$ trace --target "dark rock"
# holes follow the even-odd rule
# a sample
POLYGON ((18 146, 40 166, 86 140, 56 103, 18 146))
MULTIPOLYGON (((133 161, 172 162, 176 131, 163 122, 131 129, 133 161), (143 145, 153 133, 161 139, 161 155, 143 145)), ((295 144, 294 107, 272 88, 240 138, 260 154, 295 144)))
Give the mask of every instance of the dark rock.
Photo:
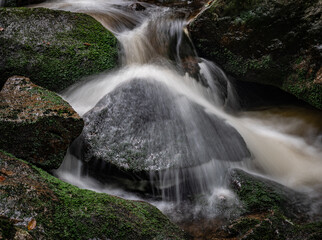
POLYGON ((135 79, 120 86, 100 100, 94 108, 84 115, 85 127, 75 146, 81 146, 81 152, 72 152, 86 163, 88 173, 96 178, 106 178, 117 177, 120 184, 122 178, 126 178, 132 181, 137 180, 150 186, 157 185, 161 175, 167 176, 169 183, 167 187, 172 187, 177 181, 173 178, 170 182, 170 177, 177 176, 185 187, 180 188, 184 195, 184 189, 190 192, 198 192, 196 181, 203 181, 201 176, 195 174, 201 166, 215 160, 229 165, 229 162, 239 161, 250 156, 246 145, 240 134, 221 118, 207 112, 199 105, 184 96, 174 92, 165 85, 161 83, 135 79), (150 183, 152 175, 157 178, 150 183))
POLYGON ((59 167, 63 159, 69 144, 81 133, 83 126, 83 121, 67 102, 56 94, 33 84, 28 78, 15 76, 8 79, 0 94, 0 148, 18 156, 47 170, 59 167))
POLYGON ((0 78, 0 89, 10 76, 17 75, 21 75, 30 77, 34 83, 53 91, 60 91, 71 85, 84 76, 110 69, 116 66, 117 62, 117 41, 115 37, 93 18, 85 14, 51 10, 40 8, 28 9, 30 8, 0 8, 0 28, 4 29, 0 33, 0 78))
POLYGON ((155 239, 184 239, 184 232, 169 221, 158 209, 147 203, 138 201, 130 201, 105 194, 77 188, 58 179, 50 175, 46 172, 12 156, 4 152, 0 151, 0 174, 1 178, 0 185, 0 236, 10 240, 12 236, 22 236, 26 237, 17 239, 29 239, 28 235, 35 239, 155 239), (28 224, 33 220, 36 224, 34 228, 27 228, 28 224))
POLYGON ((45 1, 46 0, 4 0, 3 6, 6 7, 19 7, 28 5, 41 3, 45 1))
POLYGON ((192 225, 181 224, 184 229, 196 239, 249 239, 253 240, 272 239, 294 239, 298 240, 307 239, 321 239, 322 233, 321 209, 320 207, 319 217, 311 215, 310 209, 315 206, 314 201, 321 202, 320 198, 314 200, 305 194, 293 190, 266 178, 248 173, 239 169, 232 169, 230 172, 230 187, 235 191, 243 205, 241 210, 242 214, 237 216, 232 214, 230 219, 217 219, 211 220, 207 219, 203 220, 198 220, 192 225))
POLYGON ((130 5, 130 8, 136 11, 144 11, 146 9, 142 4, 138 3, 134 3, 130 5))
POLYGON ((252 175, 241 170, 235 169, 230 171, 230 183, 232 188, 237 194, 240 199, 243 203, 247 213, 267 212, 275 209, 279 209, 287 216, 293 219, 300 219, 305 220, 309 218, 310 206, 310 201, 308 197, 302 193, 297 192, 278 183, 259 176, 252 175))
POLYGON ((244 214, 239 218, 233 220, 223 228, 228 235, 225 237, 236 237, 239 239, 320 239, 322 236, 321 225, 322 227, 321 216, 321 203, 320 199, 313 199, 303 193, 297 192, 280 184, 268 179, 250 174, 240 170, 235 169, 230 172, 231 178, 231 187, 237 194, 244 206, 244 214), (317 216, 312 215, 311 209, 317 207, 316 200, 320 206, 320 211, 317 216))
POLYGON ((102 158, 121 168, 130 169, 137 171, 162 170, 174 167, 179 168, 192 167, 209 161, 213 158, 225 161, 238 161, 250 155, 246 146, 240 135, 225 121, 213 115, 206 113, 204 109, 184 96, 174 93, 164 85, 159 83, 153 83, 143 80, 134 80, 119 87, 105 97, 90 111, 84 116, 85 126, 82 136, 88 151, 84 159, 88 161, 92 158, 102 158), (193 124, 197 129, 195 133, 191 134, 192 126, 184 119, 189 117, 189 121, 193 120, 193 124))
POLYGON ((318 108, 322 109, 322 87, 318 82, 322 56, 321 50, 322 26, 321 18, 322 6, 321 1, 315 0, 307 1, 303 0, 269 1, 255 1, 219 0, 190 23, 189 28, 192 39, 200 55, 216 62, 227 72, 240 80, 262 83, 276 86, 292 94, 318 108))

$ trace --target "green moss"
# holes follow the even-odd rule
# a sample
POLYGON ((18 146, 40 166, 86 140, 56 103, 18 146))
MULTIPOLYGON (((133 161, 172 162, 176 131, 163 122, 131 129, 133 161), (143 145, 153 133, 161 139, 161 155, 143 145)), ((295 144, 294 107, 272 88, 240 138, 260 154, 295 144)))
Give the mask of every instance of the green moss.
POLYGON ((277 183, 269 182, 270 181, 265 182, 265 180, 257 178, 240 170, 233 170, 232 175, 235 180, 232 182, 232 186, 237 194, 239 198, 243 203, 248 213, 259 212, 265 212, 270 210, 279 209, 287 203, 287 200, 279 188, 283 188, 282 185, 278 185, 277 183))
MULTIPOLYGON (((300 99, 304 99, 310 104, 320 109, 322 109, 322 86, 317 84, 313 83, 314 79, 314 75, 309 73, 308 71, 299 69, 285 80, 283 84, 283 89, 288 92, 294 95, 300 99)), ((301 60, 297 60, 298 63, 301 60)))
POLYGON ((201 14, 189 27, 192 38, 200 55, 212 60, 222 67, 224 71, 240 80, 265 84, 275 86, 296 96, 317 108, 322 109, 322 87, 312 81, 319 70, 321 59, 317 46, 320 36, 315 26, 319 24, 319 12, 311 11, 318 8, 318 1, 290 1, 234 0, 230 1, 216 0, 212 6, 201 14), (294 65, 301 63, 303 61, 306 74, 303 78, 294 65))
POLYGON ((55 107, 60 106, 68 108, 71 106, 58 95, 55 93, 44 88, 36 87, 35 87, 28 90, 31 94, 31 95, 34 94, 40 95, 41 100, 47 101, 46 107, 50 108, 51 107, 55 107))
POLYGON ((10 9, 2 8, 0 11, 0 20, 2 26, 5 30, 0 34, 0 52, 2 56, 6 56, 3 60, 0 69, 0 78, 2 83, 9 77, 13 75, 21 75, 28 76, 35 83, 48 89, 55 91, 60 91, 71 85, 82 77, 109 69, 114 68, 117 62, 117 39, 99 23, 91 17, 87 15, 46 9, 38 9, 16 8, 10 9), (14 32, 6 33, 6 29, 10 24, 18 30, 14 32), (49 21, 55 22, 55 26, 45 23, 49 21), (30 25, 30 29, 25 27, 30 25))
MULTIPOLYGON (((21 216, 34 216, 37 222, 38 228, 28 232, 36 239, 40 238, 49 239, 143 239, 184 239, 183 232, 169 221, 158 209, 147 203, 136 201, 129 201, 102 193, 98 193, 88 190, 78 188, 62 181, 56 178, 44 171, 36 167, 29 165, 22 165, 21 161, 14 158, 6 161, 7 166, 12 167, 12 171, 20 171, 19 175, 21 184, 17 184, 7 190, 4 185, 0 185, 1 190, 10 194, 10 196, 19 196, 18 202, 15 202, 15 209, 19 209, 21 216), (30 181, 24 182, 27 175, 30 181), (37 184, 36 188, 33 184, 37 184)), ((4 194, 1 194, 0 200, 4 201, 4 194)), ((0 166, 5 163, 0 161, 0 166)), ((12 154, 7 157, 12 158, 12 154)))
POLYGON ((105 237, 113 239, 151 239, 159 234, 163 236, 169 234, 167 238, 176 239, 174 232, 179 231, 175 227, 170 225, 169 221, 160 211, 148 204, 141 202, 131 202, 104 194, 97 193, 87 190, 80 189, 69 184, 63 182, 43 171, 39 169, 35 168, 40 174, 49 184, 50 188, 54 191, 61 202, 55 206, 54 216, 50 225, 47 216, 43 216, 41 220, 47 228, 51 236, 57 239, 87 239, 97 237, 105 237), (167 226, 169 229, 162 229, 167 226))

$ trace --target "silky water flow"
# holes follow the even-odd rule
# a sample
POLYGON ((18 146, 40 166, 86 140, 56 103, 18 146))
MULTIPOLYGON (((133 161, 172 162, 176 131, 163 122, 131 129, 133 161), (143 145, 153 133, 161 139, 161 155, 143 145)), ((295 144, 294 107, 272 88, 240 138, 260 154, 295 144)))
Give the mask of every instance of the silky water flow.
POLYGON ((143 199, 150 202, 174 217, 178 211, 180 219, 182 211, 175 210, 185 208, 187 215, 201 215, 209 217, 233 214, 238 204, 237 198, 227 185, 227 174, 230 168, 239 168, 274 180, 294 189, 310 193, 321 188, 322 178, 322 128, 303 117, 311 114, 313 119, 317 117, 308 111, 291 108, 246 112, 239 111, 239 101, 233 85, 222 70, 212 62, 198 57, 186 32, 188 15, 183 12, 178 13, 168 8, 141 3, 145 11, 136 11, 131 7, 132 1, 112 1, 66 0, 64 1, 51 1, 37 6, 87 13, 99 21, 116 36, 120 44, 120 67, 112 71, 89 77, 83 81, 65 90, 62 95, 83 118, 86 124, 81 135, 70 147, 63 163, 55 173, 62 179, 80 187, 116 195, 130 199, 143 199), (302 110, 304 114, 293 114, 302 110), (306 129, 304 133, 297 129, 306 129))

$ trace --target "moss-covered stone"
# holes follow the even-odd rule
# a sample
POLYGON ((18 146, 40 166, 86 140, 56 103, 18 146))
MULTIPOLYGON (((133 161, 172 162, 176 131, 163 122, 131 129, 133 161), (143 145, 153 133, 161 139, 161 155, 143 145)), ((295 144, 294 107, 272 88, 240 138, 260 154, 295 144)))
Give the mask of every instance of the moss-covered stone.
POLYGON ((322 92, 321 77, 321 67, 322 57, 319 45, 322 37, 322 22, 321 18, 322 6, 321 1, 315 0, 293 0, 279 1, 247 0, 243 1, 231 0, 215 0, 210 8, 205 11, 194 21, 190 24, 189 29, 193 40, 200 55, 210 59, 221 65, 225 71, 240 80, 262 83, 276 86, 292 94, 318 108, 322 110, 322 92))
POLYGON ((81 132, 84 124, 82 120, 69 104, 56 94, 43 88, 31 83, 28 78, 15 76, 8 80, 0 93, 0 148, 5 150, 29 161, 47 170, 59 167, 62 162, 67 149, 69 145, 81 132))
POLYGON ((46 172, 12 156, 4 152, 0 152, 0 174, 1 178, 0 185, 0 214, 9 219, 16 222, 15 227, 26 230, 30 221, 36 221, 36 227, 28 230, 28 233, 36 239, 154 239, 184 239, 184 233, 174 225, 157 209, 148 203, 136 201, 130 201, 105 194, 77 188, 58 179, 50 175, 46 172))
POLYGON ((244 207, 244 214, 239 218, 234 220, 224 228, 227 236, 231 238, 236 237, 239 239, 302 239, 318 239, 322 237, 321 225, 321 221, 314 222, 309 215, 310 210, 308 198, 302 194, 294 191, 267 179, 249 174, 241 170, 231 170, 231 187, 237 194, 244 207))
POLYGON ((0 76, 0 88, 3 85, 7 78, 13 75, 22 75, 30 77, 34 83, 53 91, 60 91, 71 85, 84 76, 110 69, 115 67, 117 63, 117 39, 99 23, 91 17, 85 14, 65 12, 39 8, 40 9, 16 8, 0 8, 0 28, 3 29, 0 33, 0 76))
POLYGON ((309 210, 309 207, 307 203, 307 197, 301 193, 297 192, 286 187, 280 184, 261 177, 252 175, 245 172, 241 170, 235 169, 230 172, 231 178, 231 186, 237 194, 239 198, 242 202, 245 208, 245 213, 252 213, 274 211, 272 210, 280 209, 284 214, 294 218, 307 218, 306 214, 309 210))

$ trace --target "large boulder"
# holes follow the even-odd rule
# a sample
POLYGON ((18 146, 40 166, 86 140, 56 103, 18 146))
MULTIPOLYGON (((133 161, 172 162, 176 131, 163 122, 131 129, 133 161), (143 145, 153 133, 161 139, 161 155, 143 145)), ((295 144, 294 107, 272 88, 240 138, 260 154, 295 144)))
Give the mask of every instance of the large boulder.
POLYGON ((255 1, 217 0, 205 11, 189 24, 191 36, 199 54, 219 64, 227 72, 240 80, 262 83, 276 86, 292 94, 318 108, 322 109, 321 61, 322 57, 321 51, 322 25, 321 15, 322 9, 322 3, 318 0, 286 0, 282 1, 278 0, 266 1, 261 0, 255 1))
MULTIPOLYGON (((81 153, 73 152, 86 163, 93 176, 103 175, 110 177, 115 174, 119 177, 127 173, 131 175, 137 175, 146 180, 150 180, 152 173, 163 173, 169 176, 177 176, 185 186, 194 188, 190 190, 198 192, 198 186, 194 187, 186 182, 202 181, 202 176, 195 176, 196 169, 212 162, 220 162, 219 166, 242 160, 251 156, 243 139, 236 130, 223 119, 207 112, 204 108, 183 95, 175 92, 164 84, 140 79, 135 79, 119 86, 99 101, 95 107, 84 115, 85 126, 76 146, 81 145, 81 153), (168 172, 173 170, 177 172, 172 174, 168 172)), ((168 187, 179 182, 173 179, 169 182, 168 187)), ((162 179, 157 179, 163 174, 156 174, 155 184, 162 179)))
POLYGON ((0 151, 0 239, 7 239, 125 239, 184 239, 184 233, 156 208, 147 203, 138 201, 130 201, 105 194, 81 189, 66 183, 50 175, 46 172, 8 154, 0 151))
POLYGON ((84 76, 110 69, 116 66, 117 60, 117 41, 115 37, 99 23, 91 17, 85 14, 51 10, 47 9, 9 8, 0 8, 0 56, 0 89, 10 76, 17 75, 21 75, 30 77, 34 83, 53 91, 60 91, 71 85, 84 76))
POLYGON ((67 102, 56 94, 32 83, 29 79, 24 77, 15 76, 8 79, 0 94, 0 148, 37 165, 47 170, 51 169, 58 168, 61 164, 69 144, 81 133, 83 126, 83 121, 67 102))

